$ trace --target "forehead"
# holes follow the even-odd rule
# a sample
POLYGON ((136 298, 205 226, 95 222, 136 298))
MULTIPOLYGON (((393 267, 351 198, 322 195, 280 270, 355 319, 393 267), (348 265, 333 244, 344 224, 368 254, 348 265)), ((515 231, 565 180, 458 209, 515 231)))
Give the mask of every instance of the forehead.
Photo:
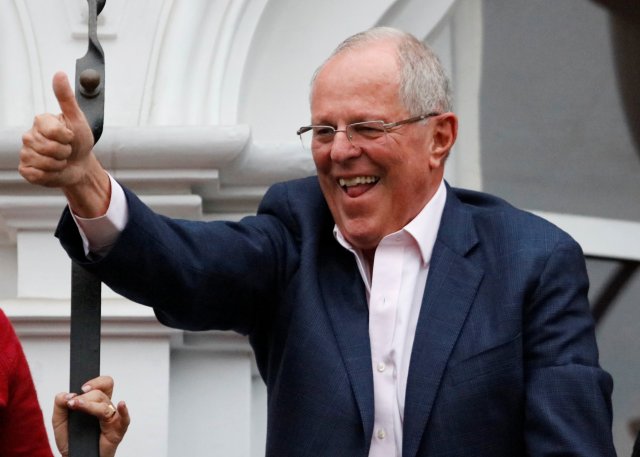
POLYGON ((364 44, 343 51, 329 60, 319 72, 314 82, 311 95, 311 114, 314 121, 326 119, 342 118, 353 121, 360 117, 364 119, 374 116, 392 116, 405 111, 399 99, 399 86, 400 76, 395 47, 392 43, 385 42, 364 44))

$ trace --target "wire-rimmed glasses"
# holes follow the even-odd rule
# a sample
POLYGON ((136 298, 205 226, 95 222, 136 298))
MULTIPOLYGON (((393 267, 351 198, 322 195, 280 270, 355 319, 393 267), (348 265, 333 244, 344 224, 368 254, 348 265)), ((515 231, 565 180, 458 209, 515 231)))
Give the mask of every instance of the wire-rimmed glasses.
POLYGON ((386 123, 381 120, 357 122, 349 124, 343 129, 336 129, 335 127, 326 125, 312 125, 300 127, 297 131, 297 134, 300 138, 303 148, 308 151, 320 151, 331 147, 335 136, 339 132, 344 132, 352 145, 358 148, 377 143, 382 144, 386 142, 386 134, 392 129, 400 126, 417 122, 441 114, 437 112, 433 112, 390 123, 386 123))

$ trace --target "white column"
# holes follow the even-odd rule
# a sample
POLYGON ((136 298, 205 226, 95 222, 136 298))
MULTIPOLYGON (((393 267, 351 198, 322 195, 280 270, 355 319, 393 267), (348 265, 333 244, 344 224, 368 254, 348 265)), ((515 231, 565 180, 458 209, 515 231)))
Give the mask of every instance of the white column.
POLYGON ((254 426, 264 427, 266 416, 266 403, 261 392, 265 391, 264 385, 258 378, 256 387, 253 381, 253 355, 245 338, 234 334, 219 332, 187 333, 174 339, 174 347, 171 358, 169 456, 210 457, 213 453, 227 457, 247 457, 253 455, 264 455, 264 432, 255 433, 254 426))

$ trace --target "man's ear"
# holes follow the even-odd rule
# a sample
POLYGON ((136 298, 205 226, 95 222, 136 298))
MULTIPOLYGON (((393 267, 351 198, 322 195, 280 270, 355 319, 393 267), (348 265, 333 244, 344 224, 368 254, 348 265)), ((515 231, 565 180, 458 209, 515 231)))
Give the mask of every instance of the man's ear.
POLYGON ((444 165, 446 159, 457 138, 458 122, 457 116, 451 112, 447 112, 434 117, 432 120, 433 125, 432 136, 431 155, 430 160, 432 168, 438 168, 444 165))

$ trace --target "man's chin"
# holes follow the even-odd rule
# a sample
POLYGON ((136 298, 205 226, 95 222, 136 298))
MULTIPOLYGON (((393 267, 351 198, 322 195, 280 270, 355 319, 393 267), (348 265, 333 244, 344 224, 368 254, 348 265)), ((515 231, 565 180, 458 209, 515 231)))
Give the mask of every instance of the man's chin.
POLYGON ((363 227, 351 227, 347 223, 345 227, 339 227, 341 232, 347 241, 355 248, 362 251, 375 250, 381 239, 381 237, 375 232, 371 230, 367 230, 363 227))

